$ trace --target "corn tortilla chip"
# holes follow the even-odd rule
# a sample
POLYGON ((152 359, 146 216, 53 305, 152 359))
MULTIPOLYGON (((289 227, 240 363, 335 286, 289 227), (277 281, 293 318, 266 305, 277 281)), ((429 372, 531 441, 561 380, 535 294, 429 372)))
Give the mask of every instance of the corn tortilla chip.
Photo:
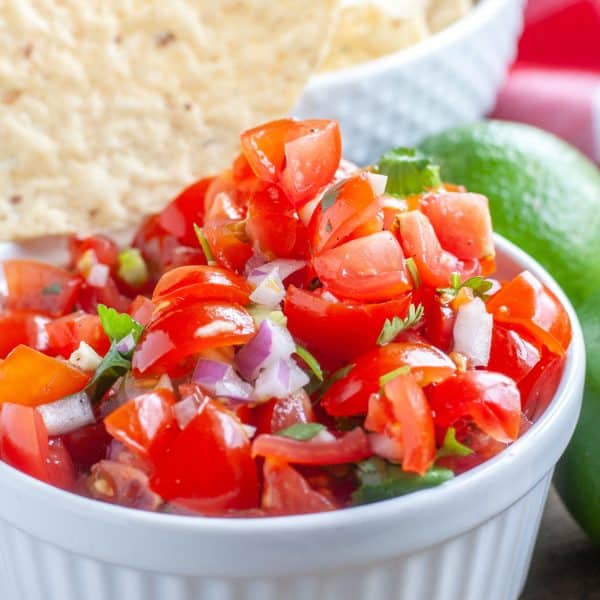
POLYGON ((0 0, 0 239, 28 238, 43 235, 123 227, 139 222, 142 215, 160 209, 183 185, 228 166, 238 148, 240 131, 259 122, 288 114, 325 50, 335 22, 339 0, 306 0, 300 3, 289 0, 126 0, 111 2, 100 0, 0 0))

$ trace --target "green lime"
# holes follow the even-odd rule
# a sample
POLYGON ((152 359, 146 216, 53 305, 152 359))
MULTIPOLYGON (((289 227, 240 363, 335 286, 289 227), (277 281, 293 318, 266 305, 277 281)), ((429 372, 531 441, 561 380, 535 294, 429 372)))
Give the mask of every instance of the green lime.
POLYGON ((556 485, 567 507, 590 537, 600 543, 600 173, 594 165, 576 150, 554 136, 532 127, 505 122, 490 121, 459 128, 428 138, 420 148, 440 165, 443 180, 464 184, 470 191, 484 193, 489 199, 495 229, 536 258, 558 281, 574 303, 585 333, 588 368, 582 413, 573 438, 557 468, 556 485))
POLYGON ((600 174, 595 165, 576 150, 551 134, 526 125, 496 121, 488 121, 453 129, 426 139, 420 148, 440 165, 442 178, 446 181, 465 185, 470 191, 484 193, 489 199, 495 229, 532 255, 550 271, 575 303, 579 303, 600 286, 600 174))

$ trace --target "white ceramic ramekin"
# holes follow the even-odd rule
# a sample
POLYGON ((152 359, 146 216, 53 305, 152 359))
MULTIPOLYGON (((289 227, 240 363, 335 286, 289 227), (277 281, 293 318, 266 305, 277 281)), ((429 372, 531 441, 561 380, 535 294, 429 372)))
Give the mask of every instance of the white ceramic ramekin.
POLYGON ((26 476, 4 464, 0 464, 0 599, 5 600, 485 600, 516 600, 524 582, 554 466, 569 441, 579 413, 585 366, 582 334, 573 309, 554 281, 535 261, 508 242, 497 237, 501 272, 505 277, 528 268, 550 287, 566 306, 573 323, 573 339, 560 389, 544 415, 523 437, 493 460, 437 488, 372 505, 322 514, 266 519, 205 519, 153 514, 107 505, 55 489, 26 476))
POLYGON ((310 80, 293 114, 303 118, 316 117, 337 119, 341 124, 344 143, 344 156, 358 164, 373 163, 380 154, 394 145, 414 146, 426 136, 460 124, 475 121, 492 109, 499 89, 515 54, 517 42, 522 28, 524 0, 481 0, 470 13, 443 31, 412 47, 354 67, 316 75, 310 80))

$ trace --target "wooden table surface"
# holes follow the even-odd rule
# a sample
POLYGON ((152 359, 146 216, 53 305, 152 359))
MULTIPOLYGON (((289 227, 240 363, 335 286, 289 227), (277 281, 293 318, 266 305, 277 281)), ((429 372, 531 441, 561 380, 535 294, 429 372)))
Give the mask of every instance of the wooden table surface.
POLYGON ((600 600, 600 548, 595 547, 589 542, 562 505, 555 491, 551 490, 549 499, 541 526, 540 533, 534 554, 530 574, 521 600, 600 600))

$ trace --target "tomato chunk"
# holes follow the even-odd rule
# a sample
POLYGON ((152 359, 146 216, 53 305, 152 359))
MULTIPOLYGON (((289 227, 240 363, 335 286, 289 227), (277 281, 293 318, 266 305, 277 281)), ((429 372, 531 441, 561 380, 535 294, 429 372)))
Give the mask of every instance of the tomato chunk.
POLYGON ((374 349, 356 360, 354 366, 347 375, 334 383, 326 392, 320 403, 331 416, 349 416, 367 413, 370 395, 380 390, 380 377, 403 366, 409 366, 419 384, 423 386, 443 380, 453 375, 456 369, 455 365, 450 358, 434 346, 419 342, 403 342, 401 343, 391 343, 374 349))
POLYGON ((26 311, 7 311, 0 314, 0 359, 4 358, 18 345, 23 344, 39 350, 46 350, 45 327, 49 320, 48 318, 37 313, 26 311))
POLYGON ((216 402, 208 400, 199 413, 175 439, 166 452, 157 458, 155 472, 151 479, 151 488, 167 500, 175 500, 180 504, 198 512, 221 513, 234 509, 240 510, 258 507, 258 485, 256 467, 251 455, 249 440, 240 422, 230 413, 222 408, 216 402))
POLYGON ((61 268, 36 261, 15 259, 5 261, 3 265, 7 286, 6 308, 15 309, 37 311, 52 317, 57 317, 65 315, 73 309, 82 280, 79 276, 73 275, 61 268))
POLYGON ((413 288, 405 267, 402 250, 398 242, 390 232, 380 232, 351 241, 314 257, 313 266, 320 279, 331 292, 342 297, 356 300, 377 302, 400 296, 413 288))
POLYGON ((90 375, 64 361, 47 356, 24 345, 16 347, 0 365, 0 405, 4 403, 11 403, 29 406, 36 406, 58 400, 83 389, 88 382, 90 375))
POLYGON ((541 353, 540 349, 514 330, 496 322, 493 329, 490 357, 487 369, 502 373, 510 377, 518 383, 530 373, 541 359, 541 353))
POLYGON ((304 389, 301 389, 286 398, 280 399, 275 399, 265 403, 260 404, 254 409, 256 425, 259 433, 276 433, 293 425, 299 423, 307 423, 314 420, 314 416, 310 398, 304 389))
POLYGON ((512 442, 518 437, 521 419, 521 400, 519 391, 514 381, 504 375, 488 371, 468 371, 456 375, 430 388, 427 393, 434 416, 435 425, 445 431, 459 420, 468 417, 483 431, 499 442, 512 442))
POLYGON ((45 327, 48 337, 48 346, 47 350, 51 355, 67 358, 79 347, 80 343, 84 342, 93 348, 96 352, 102 356, 109 350, 110 342, 97 315, 92 315, 79 311, 47 323, 45 327))
POLYGON ((561 354, 565 352, 570 342, 572 333, 570 320, 565 309, 552 292, 545 287, 539 280, 528 271, 524 271, 507 284, 487 302, 487 310, 493 314, 496 321, 523 328, 542 344, 546 345, 551 352, 561 354))

